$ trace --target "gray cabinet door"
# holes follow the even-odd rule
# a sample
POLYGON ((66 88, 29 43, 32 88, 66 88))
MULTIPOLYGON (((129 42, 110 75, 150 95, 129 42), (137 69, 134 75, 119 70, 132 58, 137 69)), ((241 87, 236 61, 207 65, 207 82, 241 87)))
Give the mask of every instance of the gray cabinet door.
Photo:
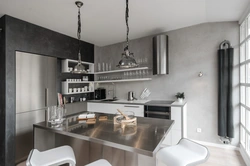
POLYGON ((33 124, 41 122, 45 120, 45 109, 46 105, 50 106, 52 105, 56 105, 57 98, 56 91, 56 83, 57 59, 55 58, 49 57, 33 54, 21 52, 16 52, 16 163, 26 159, 30 151, 33 147, 33 124))
POLYGON ((47 81, 47 57, 38 55, 19 52, 16 52, 16 113, 24 112, 34 110, 40 109, 45 107, 45 92, 47 81))

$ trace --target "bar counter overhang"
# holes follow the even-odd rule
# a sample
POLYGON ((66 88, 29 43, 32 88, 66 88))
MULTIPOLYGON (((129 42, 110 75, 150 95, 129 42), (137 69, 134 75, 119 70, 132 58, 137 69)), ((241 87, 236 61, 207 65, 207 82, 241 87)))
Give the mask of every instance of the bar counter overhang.
MULTIPOLYGON (((123 130, 120 125, 118 125, 113 123, 113 117, 116 115, 106 114, 96 114, 96 118, 97 120, 95 124, 78 123, 77 118, 78 114, 67 117, 64 124, 60 127, 51 127, 47 122, 42 122, 34 125, 34 148, 42 151, 63 145, 69 145, 73 148, 76 157, 77 165, 87 164, 97 159, 103 158, 108 160, 113 166, 142 165, 141 162, 145 166, 145 159, 153 161, 156 153, 160 148, 162 142, 170 130, 174 122, 173 120, 158 119, 152 118, 137 117, 137 125, 126 126, 123 130), (109 119, 105 121, 99 121, 98 118, 101 115, 106 115, 109 119), (139 157, 144 161, 140 161, 139 157)), ((150 165, 150 161, 146 163, 150 165)))

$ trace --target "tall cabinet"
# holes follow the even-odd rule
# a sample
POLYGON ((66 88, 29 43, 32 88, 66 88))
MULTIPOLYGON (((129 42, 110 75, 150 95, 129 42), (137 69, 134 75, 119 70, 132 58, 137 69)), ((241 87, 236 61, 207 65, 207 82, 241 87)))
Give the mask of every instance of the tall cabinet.
POLYGON ((16 144, 16 160, 15 158, 16 163, 25 159, 28 155, 33 146, 32 142, 33 138, 33 124, 40 122, 45 120, 45 107, 47 106, 56 105, 56 83, 57 59, 55 58, 39 55, 21 52, 16 52, 16 144))

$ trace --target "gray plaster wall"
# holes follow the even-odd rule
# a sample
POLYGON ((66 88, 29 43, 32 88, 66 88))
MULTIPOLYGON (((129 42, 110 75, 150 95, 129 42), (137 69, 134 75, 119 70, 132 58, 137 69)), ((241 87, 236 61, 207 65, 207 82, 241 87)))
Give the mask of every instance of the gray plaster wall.
MULTIPOLYGON (((171 31, 164 33, 169 36, 169 49, 170 71, 169 75, 151 76, 154 79, 151 81, 123 83, 116 83, 116 95, 118 98, 127 99, 127 91, 134 91, 138 98, 143 89, 147 87, 152 93, 148 99, 169 100, 175 100, 174 95, 178 92, 185 92, 186 98, 184 99, 188 102, 187 123, 187 136, 191 139, 213 143, 220 143, 217 133, 217 113, 218 99, 217 95, 218 87, 218 66, 217 51, 220 43, 224 40, 229 40, 234 48, 234 56, 233 87, 233 97, 235 129, 235 137, 232 142, 232 145, 239 146, 239 81, 239 26, 237 22, 220 22, 216 23, 206 23, 171 31), (198 77, 200 70, 205 75, 202 77, 198 77), (202 132, 197 134, 196 128, 201 128, 202 132)), ((121 54, 126 43, 119 43, 103 47, 95 47, 95 66, 97 67, 98 62, 109 62, 112 64, 112 68, 115 69, 114 65, 118 63, 121 54)), ((135 53, 135 58, 148 57, 149 62, 146 66, 152 67, 152 36, 141 38, 130 41, 130 50, 135 53)), ((109 89, 113 88, 108 84, 101 84, 98 85, 109 89)), ((120 73, 121 77, 124 73, 120 73)))

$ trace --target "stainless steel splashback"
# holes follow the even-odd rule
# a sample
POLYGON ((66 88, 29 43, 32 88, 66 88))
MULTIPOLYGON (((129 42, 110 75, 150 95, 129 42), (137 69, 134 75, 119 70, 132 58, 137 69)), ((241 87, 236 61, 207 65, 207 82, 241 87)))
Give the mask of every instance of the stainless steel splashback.
POLYGON ((33 54, 21 52, 16 52, 16 163, 26 159, 26 158, 33 146, 32 142, 33 138, 33 124, 40 122, 45 120, 45 106, 56 105, 57 101, 56 92, 56 83, 57 59, 55 58, 49 57, 33 54))
POLYGON ((166 35, 158 35, 153 38, 153 73, 154 75, 163 74, 169 74, 169 66, 168 49, 168 36, 166 35))

